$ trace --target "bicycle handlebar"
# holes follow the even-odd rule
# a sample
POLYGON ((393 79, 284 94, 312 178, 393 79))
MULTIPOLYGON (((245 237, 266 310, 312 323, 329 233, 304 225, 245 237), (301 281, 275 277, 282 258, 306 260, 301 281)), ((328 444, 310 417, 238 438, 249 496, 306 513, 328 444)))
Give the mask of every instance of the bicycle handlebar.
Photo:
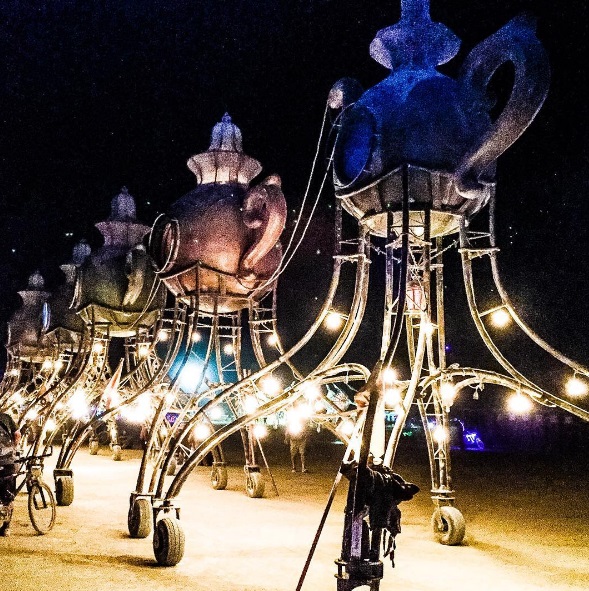
POLYGON ((50 445, 44 453, 40 455, 20 457, 16 459, 16 462, 21 463, 25 463, 30 461, 37 460, 51 456, 53 453, 53 447, 51 446, 50 445))

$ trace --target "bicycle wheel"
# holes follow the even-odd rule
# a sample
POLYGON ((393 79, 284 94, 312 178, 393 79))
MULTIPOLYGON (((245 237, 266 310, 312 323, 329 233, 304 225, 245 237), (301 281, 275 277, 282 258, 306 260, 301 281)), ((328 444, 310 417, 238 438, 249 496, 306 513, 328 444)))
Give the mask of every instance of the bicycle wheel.
POLYGON ((56 514, 56 502, 53 494, 48 485, 43 482, 35 482, 31 487, 28 497, 28 511, 31 522, 35 530, 41 535, 45 534, 51 530, 55 522, 56 514))

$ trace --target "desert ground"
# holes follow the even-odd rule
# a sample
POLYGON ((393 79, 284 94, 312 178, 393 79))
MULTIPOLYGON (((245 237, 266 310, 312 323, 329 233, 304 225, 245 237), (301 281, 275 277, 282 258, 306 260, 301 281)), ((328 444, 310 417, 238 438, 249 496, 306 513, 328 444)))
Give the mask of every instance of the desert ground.
MULTIPOLYGON (((228 447, 229 485, 223 492, 210 488, 210 467, 197 466, 178 497, 186 540, 184 559, 174 567, 158 567, 153 555, 152 538, 130 539, 126 524, 129 494, 134 490, 141 451, 124 449, 122 461, 113 461, 106 446, 94 457, 83 447, 73 461, 75 496, 72 506, 59 507, 55 527, 45 536, 36 535, 28 519, 25 493, 18 496, 10 537, 0 538, 1 590, 12 591, 97 591, 115 589, 142 591, 153 589, 204 591, 295 591, 343 453, 343 447, 327 439, 310 446, 307 474, 291 473, 287 448, 277 436, 263 447, 276 489, 266 468, 262 468, 266 481, 265 498, 251 499, 244 492, 243 460, 237 445, 228 447)), ((576 450, 551 454, 458 451, 453 454, 452 475, 458 505, 467 522, 466 540, 459 546, 443 546, 434 541, 430 524, 433 507, 429 494, 429 471, 425 449, 402 445, 394 469, 422 489, 413 500, 402 503, 402 532, 398 537, 394 569, 386 558, 381 591, 404 589, 415 591, 486 591, 589 590, 589 458, 576 450)), ((334 560, 339 556, 347 482, 342 480, 302 588, 302 591, 336 590, 334 560)), ((45 479, 53 486, 51 458, 45 471, 45 479)))

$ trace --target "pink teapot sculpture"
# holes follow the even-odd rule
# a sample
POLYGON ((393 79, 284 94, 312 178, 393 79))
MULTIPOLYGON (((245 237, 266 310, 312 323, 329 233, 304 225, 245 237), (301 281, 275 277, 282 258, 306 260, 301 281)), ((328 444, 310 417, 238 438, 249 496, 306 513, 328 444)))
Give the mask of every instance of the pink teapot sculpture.
POLYGON ((518 16, 472 50, 463 63, 456 79, 439 72, 436 67, 456 57, 461 41, 443 24, 432 22, 429 12, 429 0, 401 0, 401 18, 398 24, 379 30, 370 47, 370 56, 391 71, 384 80, 364 92, 354 79, 341 79, 332 88, 328 101, 331 108, 342 109, 334 152, 334 185, 344 207, 358 219, 363 219, 373 233, 386 237, 386 211, 400 211, 402 200, 401 166, 408 166, 411 210, 432 210, 432 237, 456 231, 461 216, 472 215, 488 202, 495 179, 496 159, 517 140, 534 118, 548 93, 549 67, 545 51, 536 37, 534 24, 528 16, 518 16), (503 103, 494 104, 489 95, 491 78, 502 67, 511 68, 514 74, 513 83, 503 103))
POLYGON ((257 301, 273 287, 282 258, 282 250, 279 239, 285 225, 287 210, 279 176, 271 175, 257 185, 250 187, 251 180, 262 170, 259 162, 243 153, 241 133, 226 113, 221 122, 214 126, 209 151, 192 156, 186 163, 197 179, 197 187, 174 203, 167 216, 160 216, 154 224, 150 238, 150 252, 164 283, 173 294, 183 299, 198 296, 198 308, 209 313, 223 313, 247 308, 250 297, 257 301))

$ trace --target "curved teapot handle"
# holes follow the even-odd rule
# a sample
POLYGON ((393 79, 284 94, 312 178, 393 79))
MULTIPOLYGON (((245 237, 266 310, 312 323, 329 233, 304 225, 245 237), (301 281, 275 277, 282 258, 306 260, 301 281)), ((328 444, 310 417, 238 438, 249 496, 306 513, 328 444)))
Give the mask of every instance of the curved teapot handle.
POLYGON ((147 267, 147 256, 145 247, 139 245, 128 251, 126 259, 125 272, 128 279, 128 284, 126 292, 123 299, 123 306, 129 306, 135 304, 139 297, 143 288, 145 279, 145 275, 147 267))
POLYGON ((491 78, 499 67, 509 62, 513 64, 515 72, 514 83, 506 106, 475 147, 466 154, 455 173, 457 192, 467 198, 473 198, 478 196, 483 185, 482 178, 489 166, 508 148, 514 143, 530 124, 544 102, 548 91, 550 71, 547 55, 543 47, 535 35, 535 24, 532 18, 521 14, 510 21, 498 31, 475 47, 467 57, 460 71, 459 78, 463 85, 463 92, 484 96, 491 78))
POLYGON ((247 275, 251 274, 256 265, 276 244, 285 226, 287 213, 286 201, 281 189, 281 178, 277 175, 271 175, 260 184, 250 189, 245 196, 243 204, 243 216, 245 225, 249 228, 262 228, 260 236, 247 250, 242 257, 240 263, 240 274, 247 275))

